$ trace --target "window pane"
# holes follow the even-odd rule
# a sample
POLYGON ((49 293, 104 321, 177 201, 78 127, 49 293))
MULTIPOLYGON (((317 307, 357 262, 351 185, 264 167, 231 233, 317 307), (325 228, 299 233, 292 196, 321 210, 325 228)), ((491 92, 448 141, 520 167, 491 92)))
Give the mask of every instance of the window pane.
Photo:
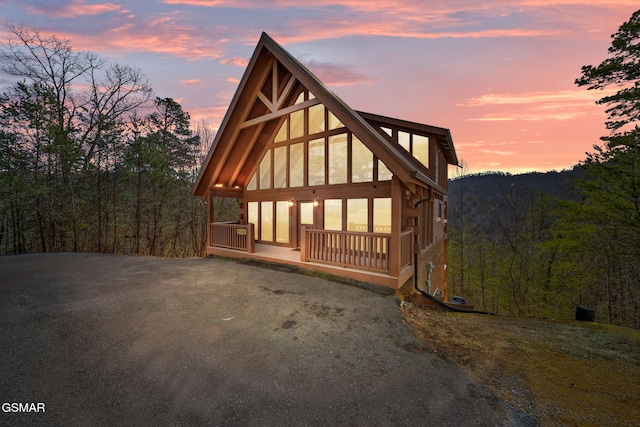
POLYGON ((305 95, 304 90, 303 92, 299 94, 295 102, 294 101, 294 105, 300 104, 300 103, 304 102, 304 99, 305 95))
POLYGON ((287 138, 287 134, 288 120, 286 117, 281 127, 276 135, 274 139, 274 142, 281 142, 286 140, 287 138))
POLYGON ((254 237, 257 241, 258 237, 259 226, 258 206, 258 202, 248 202, 247 207, 247 222, 254 225, 254 237))
POLYGON ((328 114, 328 120, 329 130, 338 129, 336 128, 344 127, 344 125, 333 113, 329 111, 328 114))
POLYGON ((289 243, 289 201, 276 201, 276 242, 283 243, 289 243))
POLYGON ((373 232, 378 233, 391 233, 391 198, 373 198, 373 210, 374 208, 373 217, 373 232))
POLYGON ((300 110, 294 112, 290 114, 290 139, 301 137, 304 135, 304 110, 300 110))
POLYGON ((271 150, 267 150, 260 164, 260 189, 271 189, 271 150))
POLYGON ((329 199, 324 201, 324 230, 342 230, 342 199, 329 199))
POLYGON ((373 154, 359 139, 354 136, 352 138, 352 182, 356 183, 359 182, 371 182, 373 179, 373 154))
POLYGON ((382 130, 390 137, 392 137, 392 129, 385 127, 381 127, 382 130))
POLYGON ((364 198, 360 199, 347 199, 347 231, 364 232, 368 232, 368 198, 364 198))
POLYGON ((392 178, 392 174, 390 170, 388 168, 382 161, 378 160, 378 181, 384 181, 391 180, 392 178))
POLYGON ((413 134, 413 156, 429 169, 429 138, 425 136, 413 134))
POLYGON ((286 151, 288 147, 284 146, 274 148, 274 188, 286 188, 286 151))
POLYGON ((255 172, 247 185, 247 190, 256 190, 257 188, 257 184, 256 186, 257 180, 257 175, 255 172))
POLYGON ((309 108, 309 134, 313 134, 316 133, 325 131, 324 110, 324 105, 320 104, 310 107, 309 108))
POLYGON ((261 204, 261 240, 266 241, 273 241, 273 201, 262 201, 261 204))
POLYGON ((399 145, 409 152, 411 152, 410 147, 410 134, 406 132, 402 131, 398 131, 398 141, 399 145))
POLYGON ((293 144, 289 146, 290 153, 289 180, 289 187, 300 187, 304 185, 304 143, 299 143, 297 144, 293 144))
POLYGON ((329 137, 329 184, 339 184, 347 182, 347 134, 341 134, 329 137))
POLYGON ((314 225, 314 202, 300 202, 300 224, 310 225, 314 225))
POLYGON ((308 185, 325 185, 325 148, 324 139, 318 139, 316 140, 309 141, 308 146, 308 185))

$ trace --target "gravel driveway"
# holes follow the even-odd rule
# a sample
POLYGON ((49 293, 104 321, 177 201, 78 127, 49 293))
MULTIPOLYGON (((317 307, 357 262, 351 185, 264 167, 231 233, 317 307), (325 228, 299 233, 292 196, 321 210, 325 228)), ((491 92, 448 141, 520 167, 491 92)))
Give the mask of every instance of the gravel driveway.
POLYGON ((171 259, 117 255, 75 254, 36 254, 0 257, 0 424, 12 425, 217 425, 395 425, 472 426, 531 425, 531 420, 507 406, 479 384, 422 347, 401 316, 396 297, 317 278, 252 266, 217 258, 171 259), (45 412, 13 412, 11 403, 44 403, 45 412))

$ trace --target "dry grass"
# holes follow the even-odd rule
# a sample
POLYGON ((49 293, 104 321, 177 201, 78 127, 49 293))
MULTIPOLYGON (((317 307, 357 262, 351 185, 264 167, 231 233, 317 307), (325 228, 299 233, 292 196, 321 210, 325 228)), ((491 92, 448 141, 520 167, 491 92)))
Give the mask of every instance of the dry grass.
POLYGON ((542 426, 567 426, 640 425, 640 331, 631 329, 591 322, 541 320, 445 312, 435 309, 419 307, 409 303, 403 303, 402 308, 405 318, 428 348, 450 363, 459 366, 506 401, 538 419, 542 426))

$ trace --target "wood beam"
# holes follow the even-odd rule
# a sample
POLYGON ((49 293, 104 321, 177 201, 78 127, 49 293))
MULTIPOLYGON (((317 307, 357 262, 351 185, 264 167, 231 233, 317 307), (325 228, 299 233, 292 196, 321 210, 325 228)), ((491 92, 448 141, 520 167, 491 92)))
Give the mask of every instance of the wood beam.
POLYGON ((286 99, 294 85, 296 81, 295 77, 292 75, 286 85, 281 95, 278 99, 274 101, 276 106, 277 110, 281 109, 286 99))
POLYGON ((239 126, 239 129, 243 129, 247 127, 253 126, 260 123, 268 121, 299 110, 316 105, 322 103, 316 98, 288 107, 286 107, 275 112, 271 113, 246 121, 239 126))
POLYGON ((271 112, 273 112, 277 111, 277 109, 273 102, 268 99, 260 90, 257 94, 257 96, 268 108, 271 112))

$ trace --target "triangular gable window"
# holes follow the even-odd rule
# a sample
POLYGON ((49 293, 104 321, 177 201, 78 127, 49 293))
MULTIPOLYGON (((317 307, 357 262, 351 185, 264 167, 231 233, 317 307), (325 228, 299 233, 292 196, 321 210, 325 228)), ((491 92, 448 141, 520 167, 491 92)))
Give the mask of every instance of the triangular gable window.
MULTIPOLYGON (((352 183, 359 183, 390 180, 392 175, 388 168, 354 135, 346 129, 340 120, 322 104, 318 103, 290 113, 279 119, 282 123, 274 136, 272 145, 268 148, 247 185, 247 190, 263 190, 352 183)), ((313 95, 307 91, 301 91, 293 105, 314 99, 313 95)))

